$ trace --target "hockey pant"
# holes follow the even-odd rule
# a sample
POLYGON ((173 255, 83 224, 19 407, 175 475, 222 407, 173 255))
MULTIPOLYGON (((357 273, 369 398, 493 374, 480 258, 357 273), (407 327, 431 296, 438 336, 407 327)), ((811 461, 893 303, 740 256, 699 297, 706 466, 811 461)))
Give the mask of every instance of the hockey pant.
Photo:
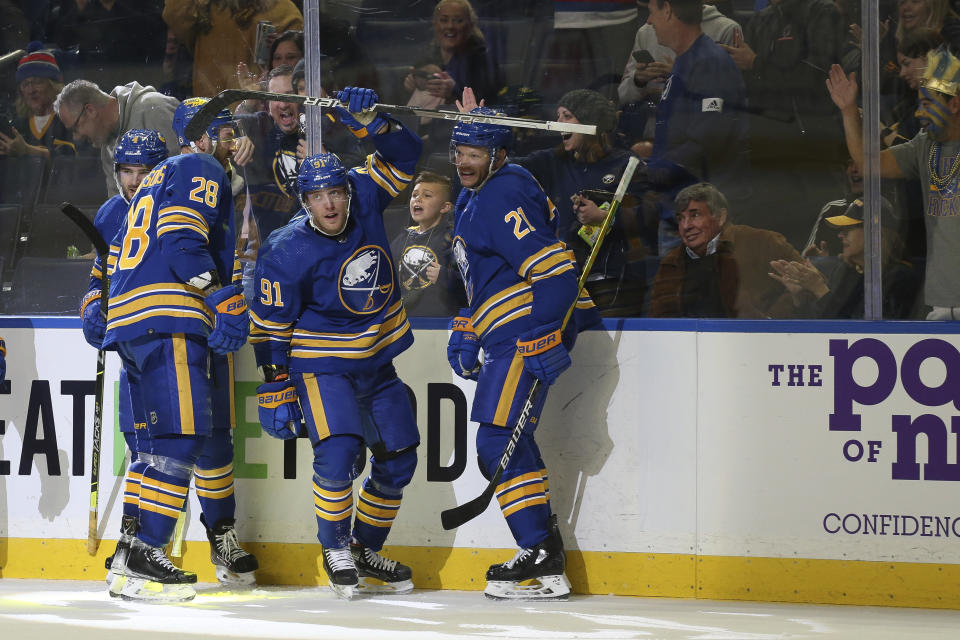
POLYGON ((202 337, 181 334, 164 334, 118 343, 118 351, 127 374, 133 415, 136 422, 145 422, 150 446, 137 441, 137 458, 128 469, 124 503, 133 502, 133 492, 137 490, 138 538, 152 546, 163 546, 170 539, 180 512, 184 507, 191 477, 211 433, 211 401, 208 368, 209 351, 202 337))
POLYGON ((419 434, 406 388, 391 365, 354 374, 293 374, 314 452, 314 498, 319 540, 326 548, 344 548, 352 538, 376 551, 382 548, 401 504, 403 489, 411 480, 417 463, 416 448, 419 443, 419 434), (368 447, 372 451, 370 472, 354 500, 353 481, 363 472, 365 451, 368 447))
MULTIPOLYGON (((470 419, 481 424, 477 430, 476 445, 480 470, 489 479, 498 466, 535 378, 527 372, 512 340, 484 347, 484 362, 478 378, 470 419)), ((530 413, 529 420, 501 477, 495 494, 504 517, 519 547, 530 548, 547 538, 550 509, 547 472, 534 436, 547 396, 544 388, 530 413)))

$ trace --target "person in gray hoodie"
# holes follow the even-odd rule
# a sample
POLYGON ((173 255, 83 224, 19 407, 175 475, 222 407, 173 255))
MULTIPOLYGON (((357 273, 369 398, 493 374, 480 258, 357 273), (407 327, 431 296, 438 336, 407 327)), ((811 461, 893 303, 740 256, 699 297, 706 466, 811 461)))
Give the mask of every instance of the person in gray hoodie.
POLYGON ((159 93, 151 86, 143 86, 136 82, 114 87, 109 94, 103 92, 95 83, 79 78, 64 86, 55 100, 54 107, 60 120, 69 128, 75 140, 86 140, 100 149, 102 167, 109 197, 119 192, 114 176, 114 164, 113 151, 120 137, 127 131, 134 128, 159 131, 165 140, 171 155, 179 154, 179 146, 172 128, 173 113, 179 103, 176 98, 159 93))

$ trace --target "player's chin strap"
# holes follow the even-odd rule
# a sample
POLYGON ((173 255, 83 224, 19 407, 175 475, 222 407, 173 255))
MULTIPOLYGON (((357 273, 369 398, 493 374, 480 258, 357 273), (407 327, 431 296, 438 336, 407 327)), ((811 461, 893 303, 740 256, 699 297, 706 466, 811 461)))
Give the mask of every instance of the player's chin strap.
POLYGON ((504 156, 503 161, 495 170, 494 166, 497 161, 497 153, 492 153, 487 175, 479 184, 472 188, 464 187, 468 190, 476 192, 479 191, 494 174, 507 163, 508 159, 507 155, 504 156))
POLYGON ((216 151, 217 147, 217 140, 211 139, 211 150, 208 152, 201 151, 197 145, 195 141, 191 140, 189 144, 190 147, 194 153, 207 153, 212 156, 216 151))
POLYGON ((119 167, 115 165, 114 173, 115 183, 117 185, 119 193, 126 203, 129 205, 130 200, 127 196, 124 188, 120 180, 119 175, 119 167))

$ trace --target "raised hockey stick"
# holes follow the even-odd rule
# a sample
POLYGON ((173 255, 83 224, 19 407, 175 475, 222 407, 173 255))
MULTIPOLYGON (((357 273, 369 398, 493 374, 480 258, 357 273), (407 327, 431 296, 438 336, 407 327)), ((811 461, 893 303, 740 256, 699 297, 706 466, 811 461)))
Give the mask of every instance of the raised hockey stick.
MULTIPOLYGON (((98 535, 98 495, 103 409, 105 361, 105 352, 101 348, 97 353, 96 378, 90 487, 90 502, 87 549, 89 555, 96 555, 99 542, 98 535)), ((93 245, 100 260, 103 274, 101 281, 101 309, 106 312, 109 294, 109 283, 105 276, 109 252, 109 248, 91 220, 75 206, 69 203, 63 203, 60 208, 63 213, 74 222, 93 245)))
MULTIPOLYGON (((400 105, 378 104, 373 105, 372 110, 382 112, 412 114, 420 117, 468 122, 488 123, 515 127, 555 131, 563 133, 579 133, 596 135, 596 125, 537 120, 506 116, 492 116, 441 110, 434 110, 400 105)), ((260 91, 255 90, 227 89, 216 95, 197 112, 186 127, 185 134, 189 140, 198 140, 204 133, 218 112, 232 104, 249 98, 300 104, 330 108, 342 105, 337 99, 260 91)))
MULTIPOLYGON (((518 442, 525 429, 532 410, 538 401, 542 386, 539 380, 535 378, 531 386, 529 393, 497 467, 482 494, 466 503, 441 512, 441 522, 445 530, 454 529, 471 520, 485 511, 495 492, 503 473, 511 458, 518 442)), ((590 252, 578 281, 578 292, 576 298, 579 298, 597 256, 599 248, 623 199, 628 186, 639 162, 636 157, 631 157, 627 163, 610 207, 606 214, 595 242, 590 252)), ((576 306, 576 299, 567 311, 562 322, 561 331, 565 328, 576 306)))

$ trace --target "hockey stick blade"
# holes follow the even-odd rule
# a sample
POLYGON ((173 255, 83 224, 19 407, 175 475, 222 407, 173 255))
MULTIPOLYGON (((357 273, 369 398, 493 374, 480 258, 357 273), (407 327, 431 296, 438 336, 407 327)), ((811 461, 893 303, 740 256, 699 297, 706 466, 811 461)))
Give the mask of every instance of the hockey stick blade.
MULTIPOLYGON (((434 110, 400 105, 378 104, 371 106, 373 111, 382 112, 411 114, 426 118, 505 125, 505 126, 553 131, 560 133, 578 133, 593 135, 597 133, 596 126, 589 124, 536 120, 507 116, 493 116, 442 110, 434 110)), ((200 108, 185 129, 185 136, 190 140, 197 140, 201 138, 217 114, 223 109, 234 103, 248 99, 256 99, 291 103, 328 108, 342 106, 340 102, 334 98, 327 98, 251 90, 227 89, 218 94, 200 108)))
POLYGON ((444 529, 448 530, 456 528, 478 516, 485 511, 491 500, 519 439, 523 433, 529 420, 530 414, 538 399, 541 387, 540 381, 535 379, 511 435, 497 468, 481 495, 466 503, 441 512, 441 522, 444 529))
MULTIPOLYGON (((532 410, 538 401, 541 390, 540 380, 535 379, 532 384, 529 393, 506 446, 498 466, 482 494, 473 500, 441 512, 441 523, 445 530, 456 528, 478 516, 485 511, 495 492, 500 479, 514 452, 516 445, 524 431, 532 410)), ((566 326, 586 283, 587 278, 598 254, 604 238, 621 203, 639 162, 635 156, 631 156, 626 165, 611 205, 605 216, 596 241, 592 247, 579 279, 577 295, 573 304, 568 309, 562 322, 561 333, 566 326)))

